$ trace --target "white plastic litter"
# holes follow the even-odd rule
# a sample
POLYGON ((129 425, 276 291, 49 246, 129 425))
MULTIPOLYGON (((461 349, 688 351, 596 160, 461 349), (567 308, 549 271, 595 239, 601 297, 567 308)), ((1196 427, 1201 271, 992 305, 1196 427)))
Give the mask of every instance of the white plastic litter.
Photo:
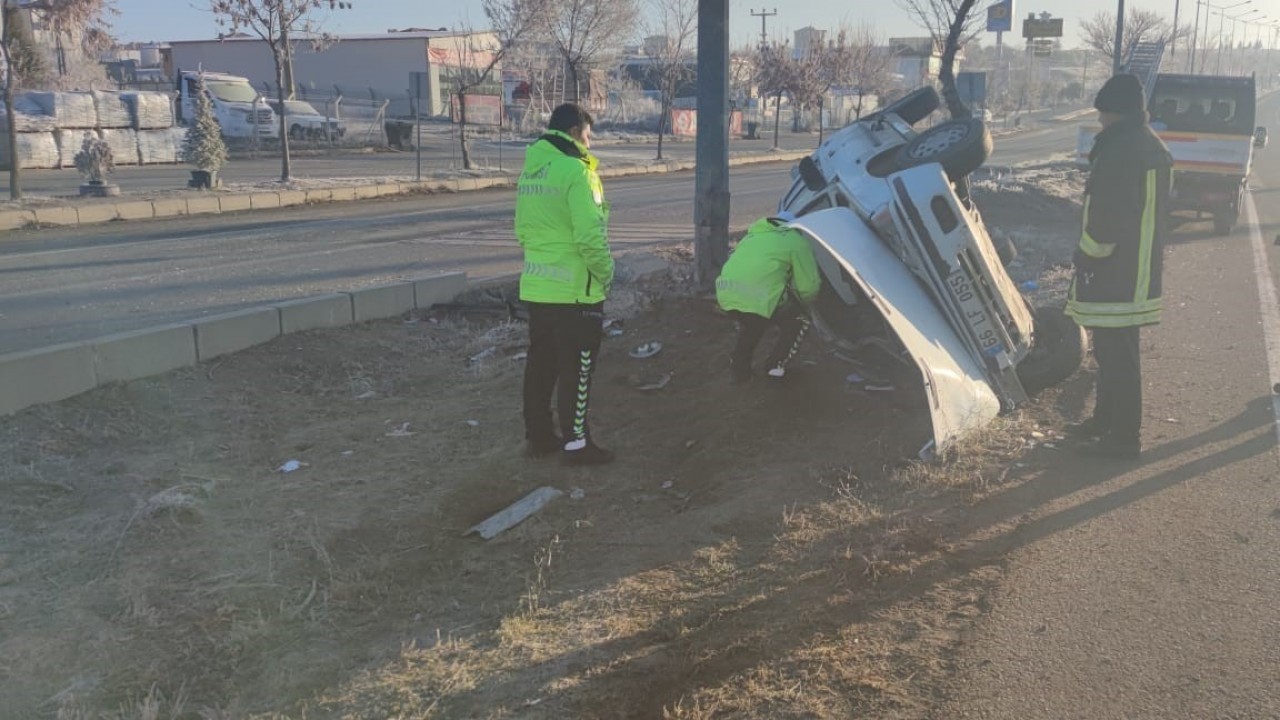
POLYGON ((481 426, 479 420, 465 420, 465 424, 473 428, 481 426))
POLYGON ((662 483, 661 488, 665 490, 666 489, 671 489, 674 485, 673 481, 668 480, 662 483))
POLYGON ((663 349, 662 343, 658 341, 651 341, 640 345, 630 351, 629 354, 632 358, 643 359, 655 356, 663 349))
POLYGON ((581 488, 576 487, 572 488, 569 494, 570 499, 575 500, 581 500, 585 498, 585 491, 581 488))
POLYGON ((403 422, 400 426, 385 434, 388 437, 405 437, 415 435, 416 433, 408 430, 411 422, 403 422))
POLYGON ((288 460, 279 467, 277 468, 277 472, 286 473, 291 473, 298 470, 303 467, 303 463, 297 460, 288 460))
POLYGON ((672 377, 670 373, 662 373, 658 377, 637 386, 636 389, 642 391, 655 391, 660 390, 668 385, 672 377))

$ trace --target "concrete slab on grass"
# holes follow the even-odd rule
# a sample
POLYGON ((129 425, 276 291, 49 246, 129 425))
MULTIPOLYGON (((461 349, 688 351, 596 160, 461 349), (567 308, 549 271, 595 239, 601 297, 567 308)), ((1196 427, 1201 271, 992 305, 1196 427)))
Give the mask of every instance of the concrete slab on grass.
POLYGON ((352 296, 345 293, 337 293, 275 304, 280 313, 281 334, 286 334, 321 328, 337 327, 350 324, 354 321, 352 296))
POLYGON ((352 187, 335 187, 330 190, 331 200, 336 202, 343 201, 349 201, 357 199, 356 188, 352 187))
POLYGON ((326 189, 311 189, 305 191, 306 201, 309 203, 330 202, 333 198, 332 190, 326 189))
POLYGON ((196 322, 195 327, 197 358, 201 361, 242 350, 270 340, 280 335, 280 312, 275 306, 251 309, 207 318, 196 322))
POLYGON ((99 384, 128 381, 192 365, 197 361, 194 326, 190 324, 175 324, 113 335, 88 341, 92 348, 95 373, 99 384))
POLYGON ((371 199, 379 196, 378 190, 379 186, 375 185, 361 185, 355 187, 355 199, 371 199))
POLYGON ((96 385, 91 349, 85 343, 72 343, 0 356, 0 415, 7 415, 33 405, 58 401, 93 389, 96 385))
POLYGON ((450 302, 467 289, 467 276, 465 272, 455 272, 412 280, 416 308, 425 310, 436 304, 450 302))
POLYGON ((415 291, 413 282, 406 282, 366 288, 347 293, 352 297, 354 322, 358 322, 394 317, 414 309, 415 291))
POLYGON ((307 201, 307 192, 300 190, 279 191, 279 201, 281 207, 288 207, 304 205, 307 201))

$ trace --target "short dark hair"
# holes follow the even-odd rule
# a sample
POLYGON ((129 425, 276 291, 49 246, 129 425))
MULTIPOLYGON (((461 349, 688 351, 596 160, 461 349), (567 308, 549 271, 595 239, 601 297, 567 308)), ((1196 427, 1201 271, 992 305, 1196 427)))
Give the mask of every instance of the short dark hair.
POLYGON ((549 129, 567 133, 575 127, 590 127, 594 124, 594 120, 590 113, 575 103, 564 103, 555 108, 552 113, 548 125, 549 129))

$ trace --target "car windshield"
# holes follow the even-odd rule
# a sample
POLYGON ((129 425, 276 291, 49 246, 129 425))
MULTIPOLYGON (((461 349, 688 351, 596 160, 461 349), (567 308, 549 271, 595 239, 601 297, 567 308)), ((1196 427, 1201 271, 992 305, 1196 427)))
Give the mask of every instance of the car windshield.
POLYGON ((254 102, 258 95, 254 88, 246 82, 234 82, 210 80, 206 80, 205 84, 211 94, 218 99, 226 102, 249 103, 254 102))

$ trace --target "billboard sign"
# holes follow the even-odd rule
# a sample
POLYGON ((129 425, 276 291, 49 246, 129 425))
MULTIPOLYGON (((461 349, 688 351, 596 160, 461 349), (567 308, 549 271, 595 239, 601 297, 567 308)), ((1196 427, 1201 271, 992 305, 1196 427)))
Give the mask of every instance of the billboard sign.
POLYGON ((1032 16, 1024 20, 1022 37, 1026 39, 1047 38, 1059 38, 1063 37, 1064 22, 1062 18, 1048 18, 1044 17, 1038 18, 1032 16))
POLYGON ((1008 32, 1012 30, 1013 6, 1013 0, 1001 0, 987 7, 987 32, 1008 32))

